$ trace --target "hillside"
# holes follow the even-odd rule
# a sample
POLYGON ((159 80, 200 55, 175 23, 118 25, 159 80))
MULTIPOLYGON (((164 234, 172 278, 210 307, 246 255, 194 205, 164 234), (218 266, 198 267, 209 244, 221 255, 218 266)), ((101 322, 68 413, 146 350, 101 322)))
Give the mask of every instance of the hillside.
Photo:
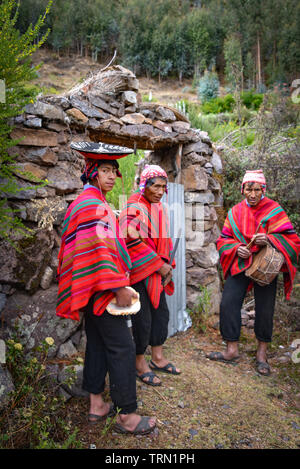
MULTIPOLYGON (((107 64, 99 64, 92 61, 90 57, 71 56, 71 57, 64 56, 60 57, 56 54, 46 49, 42 49, 37 51, 33 57, 33 61, 34 65, 43 63, 39 71, 39 76, 33 83, 38 85, 42 88, 44 93, 54 93, 61 94, 67 91, 86 78, 89 73, 96 73, 107 64)), ((148 79, 144 77, 138 77, 140 85, 140 92, 142 97, 148 95, 151 91, 153 99, 162 103, 175 105, 176 102, 185 99, 193 102, 197 102, 197 94, 192 89, 192 80, 184 80, 181 84, 175 79, 164 80, 159 84, 157 79, 148 79)), ((114 65, 119 63, 115 60, 114 65)))

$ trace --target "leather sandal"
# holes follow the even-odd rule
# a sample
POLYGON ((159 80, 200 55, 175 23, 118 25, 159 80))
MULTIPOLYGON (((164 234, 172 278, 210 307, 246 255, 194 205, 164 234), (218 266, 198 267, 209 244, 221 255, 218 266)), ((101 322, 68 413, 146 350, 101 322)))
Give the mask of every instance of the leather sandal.
POLYGON ((139 376, 137 372, 136 375, 137 379, 138 378, 145 384, 153 386, 160 386, 161 384, 161 382, 155 383, 154 380, 155 377, 158 378, 154 372, 152 371, 148 371, 150 372, 146 372, 140 375, 139 376), (147 378, 149 379, 144 379, 147 378))
POLYGON ((175 375, 182 373, 177 371, 175 366, 171 363, 169 363, 162 367, 158 367, 152 360, 150 360, 149 365, 150 368, 157 371, 161 371, 167 373, 175 375))
POLYGON ((269 364, 266 362, 262 362, 257 360, 256 363, 256 369, 258 373, 264 376, 269 376, 271 372, 269 364))
POLYGON ((232 359, 225 359, 224 355, 220 352, 211 352, 210 354, 206 355, 206 358, 209 358, 210 360, 223 362, 224 363, 232 364, 237 363, 238 359, 239 361, 239 356, 231 358, 232 359))

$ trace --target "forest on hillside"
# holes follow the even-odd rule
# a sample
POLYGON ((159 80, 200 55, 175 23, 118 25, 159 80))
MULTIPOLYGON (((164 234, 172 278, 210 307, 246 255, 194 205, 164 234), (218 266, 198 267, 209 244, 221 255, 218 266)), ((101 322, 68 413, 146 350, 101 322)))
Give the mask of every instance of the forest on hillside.
MULTIPOLYGON (((54 0, 44 24, 44 30, 51 28, 45 45, 61 55, 75 54, 90 56, 96 61, 105 61, 117 51, 119 63, 130 68, 138 75, 161 78, 165 77, 192 78, 197 79, 206 70, 216 71, 223 81, 230 83, 230 74, 226 68, 226 63, 232 56, 242 69, 243 86, 248 89, 255 88, 259 93, 272 84, 285 83, 290 84, 300 69, 300 3, 296 0, 109 0, 54 0)), ((50 0, 21 0, 16 26, 21 33, 25 32, 30 24, 35 24, 38 18, 45 10, 50 0)))
MULTIPOLYGON (((31 60, 33 52, 42 47, 48 49, 52 58, 63 63, 72 57, 87 58, 97 64, 108 64, 116 54, 116 60, 112 63, 122 65, 130 69, 139 77, 153 78, 159 82, 168 78, 194 93, 196 99, 193 103, 183 97, 174 105, 186 113, 193 127, 207 132, 212 140, 223 147, 224 171, 223 191, 225 209, 237 202, 239 195, 236 191, 236 180, 240 180, 245 169, 259 166, 264 170, 269 182, 269 195, 282 203, 296 227, 300 229, 299 166, 300 119, 299 97, 300 67, 300 3, 294 0, 109 0, 3 0, 0 4, 0 80, 6 84, 6 103, 0 104, 0 131, 3 141, 1 159, 7 163, 0 172, 7 179, 14 182, 14 186, 5 186, 6 193, 18 190, 11 166, 13 162, 6 149, 14 144, 9 137, 10 127, 7 119, 18 115, 27 103, 33 101, 38 94, 59 93, 56 89, 32 83, 39 77, 39 65, 33 66, 31 60), (284 175, 281 170, 284 165, 284 175)), ((141 96, 143 101, 158 99, 150 94, 141 96)), ((6 225, 2 223, 4 236, 6 225)))

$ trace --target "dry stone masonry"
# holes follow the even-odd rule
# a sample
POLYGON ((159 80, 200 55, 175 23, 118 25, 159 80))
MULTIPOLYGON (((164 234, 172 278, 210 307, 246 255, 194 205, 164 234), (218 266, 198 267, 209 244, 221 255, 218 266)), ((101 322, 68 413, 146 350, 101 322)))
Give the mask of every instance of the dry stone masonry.
POLYGON ((16 156, 16 172, 19 182, 20 192, 9 196, 9 204, 19 211, 19 216, 32 231, 33 237, 27 238, 11 233, 20 250, 4 242, 0 243, 0 253, 2 260, 0 272, 0 302, 3 339, 8 336, 17 318, 21 324, 28 348, 32 348, 47 336, 51 336, 56 340, 50 356, 66 357, 84 349, 85 338, 82 325, 74 321, 60 319, 55 316, 57 286, 56 279, 57 259, 60 243, 62 222, 68 206, 82 190, 81 176, 83 165, 83 158, 69 148, 70 141, 90 140, 122 145, 133 148, 147 150, 144 162, 159 163, 167 172, 171 181, 184 184, 187 222, 186 242, 187 292, 188 307, 192 308, 199 294, 199 284, 211 290, 211 312, 217 312, 220 296, 220 282, 217 269, 218 259, 215 243, 219 233, 217 210, 222 206, 222 194, 219 180, 222 172, 222 162, 206 133, 192 128, 186 116, 175 109, 155 103, 143 102, 138 91, 140 84, 132 72, 120 66, 113 66, 94 75, 62 96, 42 96, 34 103, 27 106, 23 114, 15 118, 12 139, 19 139, 19 144, 11 150, 16 156), (37 188, 28 173, 47 184, 37 188), (196 235, 201 223, 201 235, 199 240, 196 235), (200 218, 196 212, 201 209, 200 218))

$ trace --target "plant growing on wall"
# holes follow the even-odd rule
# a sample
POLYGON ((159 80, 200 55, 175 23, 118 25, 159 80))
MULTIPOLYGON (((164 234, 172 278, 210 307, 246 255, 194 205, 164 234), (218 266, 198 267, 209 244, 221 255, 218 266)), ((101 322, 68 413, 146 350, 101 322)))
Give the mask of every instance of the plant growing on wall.
POLYGON ((3 0, 0 5, 0 78, 3 90, 0 101, 0 159, 1 163, 0 170, 0 238, 9 239, 8 232, 12 230, 28 234, 27 229, 17 217, 15 212, 8 206, 7 201, 9 195, 17 193, 20 189, 15 174, 16 170, 15 159, 9 150, 19 142, 10 138, 13 118, 21 114, 26 104, 32 102, 37 92, 33 87, 27 87, 29 81, 35 78, 38 67, 32 67, 30 56, 46 41, 49 31, 41 32, 51 5, 52 0, 50 0, 44 14, 39 17, 35 25, 30 25, 25 33, 21 34, 16 27, 19 3, 14 0, 3 0))

